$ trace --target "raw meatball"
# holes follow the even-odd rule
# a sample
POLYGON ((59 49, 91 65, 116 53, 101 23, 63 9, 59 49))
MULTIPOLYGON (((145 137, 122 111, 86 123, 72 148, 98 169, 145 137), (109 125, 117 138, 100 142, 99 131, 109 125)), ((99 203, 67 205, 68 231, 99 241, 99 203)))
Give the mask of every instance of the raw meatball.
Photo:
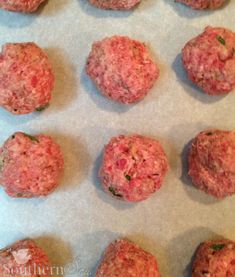
POLYGON ((235 243, 232 241, 224 239, 220 239, 222 240, 217 240, 207 241, 201 244, 198 249, 196 253, 195 259, 193 265, 192 277, 235 277, 235 243))
POLYGON ((2 52, 0 55, 0 105, 14 114, 26 114, 34 111, 43 109, 43 107, 47 106, 51 98, 51 94, 54 86, 54 76, 52 72, 52 69, 47 56, 35 43, 8 43, 3 46, 2 52))
POLYGON ((228 0, 176 0, 174 1, 179 2, 189 6, 195 9, 215 9, 220 7, 228 0))
POLYGON ((32 12, 36 11, 41 3, 45 1, 46 0, 0 0, 0 8, 5 9, 10 11, 19 12, 23 12, 27 13, 28 12, 32 12))
POLYGON ((7 277, 21 277, 25 276, 30 277, 46 276, 47 277, 51 276, 49 269, 50 264, 48 258, 42 249, 38 247, 34 241, 30 239, 26 239, 17 242, 10 246, 0 251, 0 276, 7 277))
POLYGON ((126 201, 132 201, 132 202, 145 200, 152 194, 160 188, 168 169, 168 162, 164 151, 160 143, 156 140, 138 135, 127 136, 122 135, 112 138, 105 148, 102 166, 99 173, 104 190, 113 196, 126 201))
POLYGON ((141 100, 153 86, 159 74, 159 70, 156 64, 152 60, 148 51, 144 44, 126 37, 118 36, 114 36, 94 43, 92 47, 92 50, 88 58, 86 69, 87 73, 94 82, 102 94, 116 101, 126 104, 132 103, 141 100))
POLYGON ((188 74, 189 79, 193 82, 205 92, 210 95, 217 95, 226 94, 232 91, 235 87, 235 33, 227 29, 219 28, 207 27, 203 33, 189 41, 184 47, 182 51, 182 58, 184 66, 188 74))
POLYGON ((193 140, 189 154, 189 174, 191 177, 195 186, 209 194, 210 194, 218 198, 222 198, 235 193, 235 132, 230 131, 212 130, 207 130, 209 131, 204 131, 198 134, 198 136, 193 140))
POLYGON ((89 0, 90 3, 95 6, 102 9, 122 10, 129 10, 131 9, 139 3, 140 3, 141 0, 105 0, 107 1, 101 0, 89 0))
POLYGON ((5 189, 7 194, 12 197, 27 198, 45 196, 52 192, 58 185, 60 174, 63 168, 63 157, 59 146, 48 136, 42 135, 32 136, 19 132, 17 132, 8 139, 0 150, 0 182, 5 189))
POLYGON ((147 252, 142 249, 137 245, 125 239, 119 239, 109 245, 105 252, 103 259, 96 273, 95 277, 114 277, 118 276, 123 277, 159 277, 161 276, 158 269, 158 265, 155 257, 151 254, 147 252))

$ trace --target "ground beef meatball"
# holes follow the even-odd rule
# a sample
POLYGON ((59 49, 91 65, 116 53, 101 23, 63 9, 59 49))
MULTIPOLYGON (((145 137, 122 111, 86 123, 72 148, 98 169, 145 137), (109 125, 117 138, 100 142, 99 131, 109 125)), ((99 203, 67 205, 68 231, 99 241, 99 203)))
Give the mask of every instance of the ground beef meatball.
POLYGON ((191 7, 195 9, 215 9, 220 7, 228 0, 176 0, 174 1, 179 2, 191 7))
POLYGON ((147 252, 142 249, 137 245, 130 241, 125 239, 119 239, 109 245, 105 252, 103 259, 96 273, 95 277, 114 277, 118 276, 123 277, 160 277, 158 266, 156 259, 153 255, 147 252))
POLYGON ((52 192, 58 185, 60 174, 63 168, 63 157, 59 146, 53 141, 51 137, 43 135, 32 136, 19 132, 17 132, 8 139, 0 150, 0 183, 5 189, 7 194, 12 197, 27 198, 45 196, 52 192))
POLYGON ((189 79, 209 95, 219 95, 226 94, 232 91, 235 87, 235 33, 227 29, 219 28, 207 27, 203 33, 189 41, 184 47, 182 51, 182 61, 188 75, 189 79))
POLYGON ((36 110, 40 110, 47 106, 51 98, 51 94, 54 86, 54 76, 47 56, 35 43, 8 43, 3 46, 2 52, 0 55, 0 105, 14 114, 26 114, 36 110))
POLYGON ((104 9, 121 10, 129 10, 136 6, 142 0, 104 0, 89 0, 90 4, 91 4, 99 8, 104 9))
POLYGON ((0 276, 5 277, 21 277, 25 276, 30 277, 37 277, 42 276, 47 277, 51 276, 49 267, 50 265, 48 258, 42 249, 38 247, 34 241, 30 239, 26 239, 17 242, 10 246, 0 251, 0 276))
POLYGON ((102 94, 116 101, 126 104, 132 103, 141 100, 153 86, 159 74, 159 70, 156 64, 152 60, 148 51, 144 44, 126 37, 118 36, 114 36, 94 43, 92 47, 92 50, 88 58, 86 69, 87 73, 94 82, 102 94))
POLYGON ((232 241, 224 239, 219 240, 215 240, 207 241, 201 244, 198 249, 196 253, 195 259, 193 264, 192 277, 235 277, 235 243, 232 241))
POLYGON ((42 2, 46 1, 44 0, 0 0, 0 8, 5 9, 10 11, 19 12, 26 12, 24 13, 32 12, 36 11, 42 2))
POLYGON ((120 135, 120 136, 112 138, 105 148, 102 166, 99 173, 104 190, 111 195, 123 200, 133 202, 145 200, 152 194, 160 188, 168 169, 168 162, 164 151, 160 143, 156 140, 138 135, 132 135, 128 136, 120 135))
POLYGON ((218 198, 222 198, 235 193, 235 132, 230 131, 212 130, 207 130, 209 131, 204 131, 198 134, 196 138, 193 140, 189 154, 189 173, 195 186, 209 194, 210 194, 218 198))

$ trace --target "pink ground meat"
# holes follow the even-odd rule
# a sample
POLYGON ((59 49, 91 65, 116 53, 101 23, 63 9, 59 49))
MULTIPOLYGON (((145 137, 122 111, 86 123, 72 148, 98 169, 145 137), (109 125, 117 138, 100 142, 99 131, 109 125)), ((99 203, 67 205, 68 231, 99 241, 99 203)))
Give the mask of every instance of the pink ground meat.
POLYGON ((49 267, 50 265, 48 258, 42 249, 38 247, 34 241, 30 239, 26 239, 17 242, 10 246, 4 249, 0 250, 0 276, 5 277, 37 277, 42 276, 47 277, 51 276, 49 267))
POLYGON ((102 165, 99 173, 104 190, 116 198, 132 202, 141 201, 146 199, 160 188, 168 169, 168 162, 164 151, 160 143, 156 140, 138 135, 127 136, 121 135, 120 136, 112 138, 105 148, 102 165))
POLYGON ((235 87, 235 33, 227 29, 219 28, 207 27, 203 33, 189 41, 184 47, 182 51, 182 61, 188 75, 189 79, 209 95, 220 95, 230 93, 235 87))
POLYGON ((37 10, 41 3, 45 1, 46 0, 0 0, 0 8, 5 9, 10 11, 19 12, 33 12, 37 10))
POLYGON ((195 259, 193 264, 192 277, 235 277, 235 243, 232 241, 224 239, 219 240, 215 240, 207 241, 201 244, 198 249, 196 253, 195 259))
POLYGON ((195 9, 215 9, 220 7, 228 0, 176 0, 174 1, 179 2, 189 6, 195 9))
POLYGON ((107 1, 101 0, 89 0, 90 4, 91 4, 99 8, 104 9, 121 10, 129 10, 136 6, 142 0, 105 0, 107 1))
POLYGON ((218 198, 222 198, 231 195, 235 193, 235 132, 230 131, 212 130, 207 130, 209 131, 204 131, 198 134, 198 136, 193 140, 189 154, 189 173, 195 186, 209 194, 210 194, 218 198))
POLYGON ((153 255, 147 252, 142 249, 137 245, 125 239, 119 239, 109 245, 104 254, 103 259, 96 273, 95 277, 114 277, 118 276, 123 277, 160 277, 158 266, 156 259, 153 255))
POLYGON ((0 182, 9 196, 13 197, 26 198, 44 196, 48 195, 50 193, 58 186, 59 178, 63 169, 63 157, 59 146, 53 141, 51 137, 43 135, 31 136, 23 133, 17 132, 6 141, 0 151, 0 182))
POLYGON ((86 69, 87 73, 96 85, 103 95, 113 100, 126 104, 132 103, 141 100, 147 94, 154 84, 159 75, 159 70, 156 64, 152 60, 146 46, 142 43, 127 37, 118 36, 115 36, 93 43, 92 50, 88 58, 86 69))
POLYGON ((30 113, 36 110, 40 110, 47 105, 51 99, 51 96, 54 85, 54 76, 47 56, 35 43, 8 43, 3 46, 2 52, 0 55, 0 105, 9 111, 14 114, 25 114, 30 113))

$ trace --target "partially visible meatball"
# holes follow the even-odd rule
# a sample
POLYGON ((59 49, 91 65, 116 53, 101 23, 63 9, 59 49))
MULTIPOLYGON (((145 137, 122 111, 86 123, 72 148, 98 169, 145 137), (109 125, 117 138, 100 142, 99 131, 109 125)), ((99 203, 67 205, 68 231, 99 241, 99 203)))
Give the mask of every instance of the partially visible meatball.
POLYGON ((182 58, 183 64, 190 80, 205 92, 210 95, 221 95, 226 94, 234 90, 235 86, 235 33, 228 29, 222 28, 207 27, 203 33, 189 41, 184 47, 182 51, 182 58))
POLYGON ((4 249, 0 250, 0 276, 5 277, 25 277, 23 276, 32 277, 37 277, 42 276, 47 277, 51 276, 49 267, 50 265, 49 259, 42 249, 38 247, 34 241, 30 239, 26 239, 17 242, 10 246, 4 249))
POLYGON ((231 131, 212 130, 208 130, 200 133, 196 136, 192 143, 189 154, 189 174, 195 186, 207 193, 213 195, 214 197, 221 198, 231 195, 235 193, 235 132, 231 131))
POLYGON ((220 7, 228 0, 176 0, 174 1, 179 2, 191 7, 195 9, 215 9, 220 7))
POLYGON ((109 245, 104 254, 104 256, 98 269, 94 277, 114 277, 118 276, 123 277, 160 277, 158 266, 156 259, 153 255, 147 252, 142 249, 137 245, 130 241, 125 239, 119 239, 109 245))
POLYGON ((222 239, 220 240, 215 240, 207 241, 201 244, 197 250, 193 265, 192 277, 235 277, 235 243, 230 240, 222 239))
POLYGON ((53 141, 51 137, 44 135, 31 136, 21 132, 17 132, 8 139, 0 150, 0 182, 9 196, 21 198, 27 198, 45 196, 52 192, 58 185, 60 176, 63 169, 63 157, 59 146, 53 141))
POLYGON ((111 139, 104 151, 103 162, 99 173, 104 190, 111 195, 119 199, 132 202, 141 201, 146 199, 155 192, 160 189, 161 185, 169 167, 166 155, 160 143, 156 140, 138 135, 133 135, 127 136, 121 135, 111 139))
POLYGON ((143 43, 123 36, 113 36, 94 43, 88 58, 86 68, 87 73, 103 95, 115 101, 125 104, 129 104, 143 99, 145 96, 153 86, 159 75, 159 70, 157 66, 153 61, 146 47, 143 43))
POLYGON ((22 12, 27 13, 36 11, 40 5, 40 4, 44 2, 46 0, 0 0, 0 8, 5 9, 11 11, 18 12, 22 12))
POLYGON ((103 9, 120 10, 129 10, 133 8, 138 4, 139 4, 141 0, 104 0, 89 0, 90 4, 91 4, 99 8, 103 9))
POLYGON ((40 110, 47 106, 51 98, 54 85, 54 75, 47 55, 34 43, 8 43, 3 46, 0 56, 0 106, 6 109, 13 114, 25 114, 40 110))

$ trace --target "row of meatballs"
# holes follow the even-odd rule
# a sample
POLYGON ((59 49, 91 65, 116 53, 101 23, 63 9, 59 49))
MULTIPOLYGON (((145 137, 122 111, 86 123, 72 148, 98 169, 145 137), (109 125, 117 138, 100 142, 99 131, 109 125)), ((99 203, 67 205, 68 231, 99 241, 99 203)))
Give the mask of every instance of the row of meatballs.
MULTIPOLYGON (((99 171, 99 175, 104 191, 116 198, 124 201, 135 202, 144 200, 160 189, 169 167, 166 155, 160 142, 154 139, 138 135, 120 135, 111 139, 104 149, 103 160, 99 171)), ((51 137, 44 135, 32 136, 21 132, 17 132, 8 139, 0 149, 0 182, 9 196, 19 198, 27 198, 45 196, 52 192, 58 185, 61 174, 64 166, 63 157, 59 146, 53 141, 51 137)), ((231 131, 213 130, 207 130, 200 133, 193 139, 188 155, 188 172, 195 186, 207 193, 217 198, 223 198, 235 193, 235 132, 231 131)))
MULTIPOLYGON (((46 0, 0 0, 0 8, 2 8, 10 11, 19 12, 27 12, 25 13, 37 11, 38 7, 46 0)), ((90 4, 102 9, 123 10, 129 10, 133 8, 141 2, 141 0, 88 0, 90 4)), ((189 6, 195 9, 215 9, 220 7, 224 5, 229 0, 176 0, 174 1, 179 2, 189 6)))
MULTIPOLYGON (((156 258, 150 253, 147 252, 137 245, 127 239, 118 239, 108 246, 96 271, 93 277, 115 277, 119 276, 128 277, 161 277, 161 276, 156 258)), ((21 277, 25 276, 32 277, 37 277, 42 276, 47 277, 52 276, 55 268, 50 263, 49 259, 43 250, 36 244, 34 240, 26 239, 17 242, 10 246, 0 251, 0 275, 6 277, 16 276, 21 277)), ((235 242, 225 239, 214 240, 206 241, 200 244, 195 255, 192 268, 191 277, 235 277, 235 242)))
MULTIPOLYGON (((144 44, 140 42, 124 36, 113 36, 94 43, 91 51, 87 60, 86 71, 100 92, 105 96, 115 101, 125 104, 133 103, 142 100, 153 86, 159 75, 159 70, 158 66, 152 59, 148 50, 144 44)), ((0 57, 0 105, 9 111, 14 114, 25 114, 37 111, 41 111, 48 106, 51 99, 55 79, 50 63, 46 54, 35 43, 9 43, 4 45, 0 57)), ((235 87, 235 33, 227 29, 223 28, 207 27, 203 33, 189 41, 184 47, 182 51, 182 61, 188 75, 189 79, 205 92, 210 95, 220 95, 230 93, 235 87)))

